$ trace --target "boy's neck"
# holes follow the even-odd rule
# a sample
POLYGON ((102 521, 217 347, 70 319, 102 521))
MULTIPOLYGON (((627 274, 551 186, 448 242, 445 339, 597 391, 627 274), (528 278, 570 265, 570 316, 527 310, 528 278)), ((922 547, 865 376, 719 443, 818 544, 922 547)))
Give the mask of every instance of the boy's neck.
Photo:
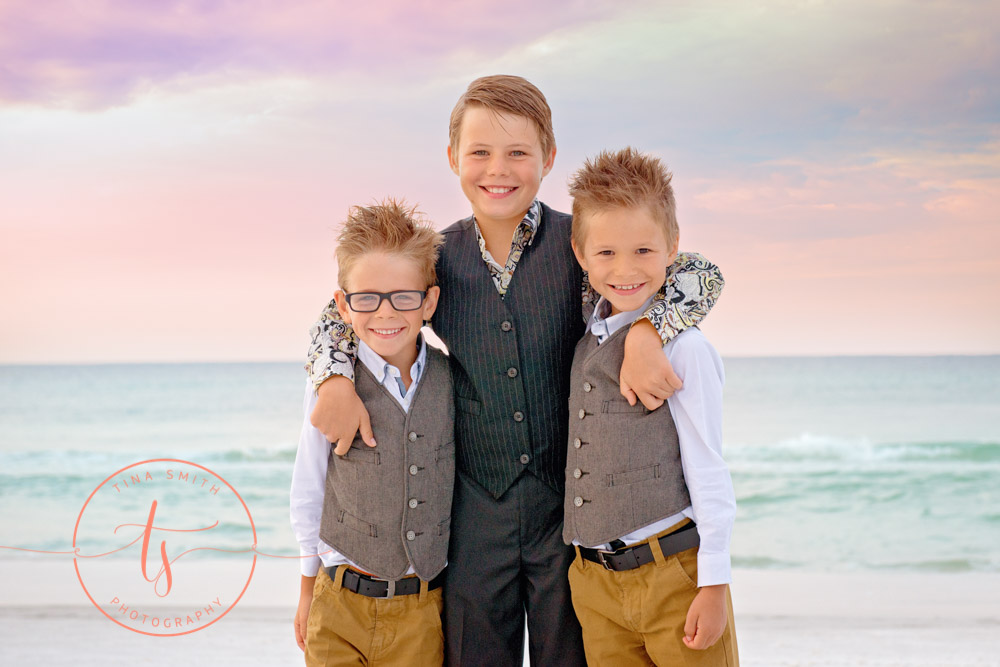
POLYGON ((506 261, 516 229, 527 213, 526 209, 520 216, 506 219, 484 218, 476 215, 476 221, 488 251, 498 263, 502 264, 506 261))
POLYGON ((377 353, 370 345, 365 344, 373 354, 398 370, 405 388, 408 390, 412 382, 410 371, 419 356, 420 346, 420 337, 418 336, 411 345, 406 346, 402 351, 390 357, 385 357, 377 353))

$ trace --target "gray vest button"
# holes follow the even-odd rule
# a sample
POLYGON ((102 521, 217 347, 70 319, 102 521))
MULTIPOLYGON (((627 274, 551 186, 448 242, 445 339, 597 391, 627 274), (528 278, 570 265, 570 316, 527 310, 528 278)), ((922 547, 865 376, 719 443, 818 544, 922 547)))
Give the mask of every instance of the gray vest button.
POLYGON ((417 499, 413 498, 410 498, 408 502, 408 506, 411 508, 416 508, 419 504, 417 499))
POLYGON ((582 442, 579 438, 575 438, 573 442, 573 446, 578 449, 582 446, 582 442))
POLYGON ((593 387, 590 382, 586 382, 583 384, 583 388, 585 392, 591 392, 593 388, 593 387))
POLYGON ((418 470, 418 466, 414 465, 410 465, 409 468, 409 473, 411 476, 417 474, 419 469, 418 470))
POLYGON ((575 469, 573 473, 573 477, 576 479, 580 479, 581 478, 583 473, 581 469, 577 468, 578 469, 575 469))
POLYGON ((406 538, 409 542, 415 540, 416 534, 414 531, 411 530, 406 532, 406 538))
POLYGON ((580 497, 578 496, 574 498, 573 502, 576 507, 582 507, 584 500, 580 497))
POLYGON ((417 436, 418 437, 416 433, 411 431, 407 436, 409 441, 414 443, 417 439, 417 436))
POLYGON ((585 418, 585 411, 582 407, 579 411, 579 417, 581 420, 585 418))

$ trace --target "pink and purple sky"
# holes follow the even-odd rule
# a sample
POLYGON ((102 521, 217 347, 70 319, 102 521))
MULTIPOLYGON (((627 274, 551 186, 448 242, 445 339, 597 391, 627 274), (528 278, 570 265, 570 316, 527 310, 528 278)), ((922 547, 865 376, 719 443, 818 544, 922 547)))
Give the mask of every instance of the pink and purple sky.
POLYGON ((663 157, 675 173, 683 248, 699 250, 723 267, 727 290, 704 327, 723 355, 1000 353, 1000 6, 995 2, 815 1, 539 2, 385 2, 0 0, 0 363, 78 363, 134 361, 298 360, 304 355, 308 328, 335 288, 334 231, 350 205, 392 195, 416 202, 441 228, 470 212, 445 158, 447 113, 470 79, 489 73, 520 73, 541 87, 552 105, 559 153, 540 198, 567 211, 567 177, 589 154, 630 144, 663 157))

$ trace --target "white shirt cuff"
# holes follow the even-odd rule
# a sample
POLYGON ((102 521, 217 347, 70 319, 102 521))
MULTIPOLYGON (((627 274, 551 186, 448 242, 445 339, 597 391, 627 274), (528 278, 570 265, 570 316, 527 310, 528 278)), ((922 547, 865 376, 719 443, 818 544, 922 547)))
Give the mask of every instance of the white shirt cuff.
POLYGON ((728 553, 709 553, 707 554, 699 552, 697 559, 698 571, 698 586, 700 587, 731 583, 731 560, 728 553))
POLYGON ((300 571, 301 575, 309 577, 317 576, 321 564, 321 560, 315 552, 308 552, 304 550, 301 550, 301 557, 300 571))

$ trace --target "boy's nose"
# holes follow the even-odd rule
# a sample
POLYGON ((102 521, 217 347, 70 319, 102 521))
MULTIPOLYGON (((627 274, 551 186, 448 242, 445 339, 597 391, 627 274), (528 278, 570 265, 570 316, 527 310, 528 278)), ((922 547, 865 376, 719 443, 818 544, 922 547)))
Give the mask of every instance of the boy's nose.
POLYGON ((491 175, 495 175, 506 174, 508 170, 507 166, 507 162, 504 156, 500 155, 495 155, 491 157, 488 166, 488 173, 491 175))

